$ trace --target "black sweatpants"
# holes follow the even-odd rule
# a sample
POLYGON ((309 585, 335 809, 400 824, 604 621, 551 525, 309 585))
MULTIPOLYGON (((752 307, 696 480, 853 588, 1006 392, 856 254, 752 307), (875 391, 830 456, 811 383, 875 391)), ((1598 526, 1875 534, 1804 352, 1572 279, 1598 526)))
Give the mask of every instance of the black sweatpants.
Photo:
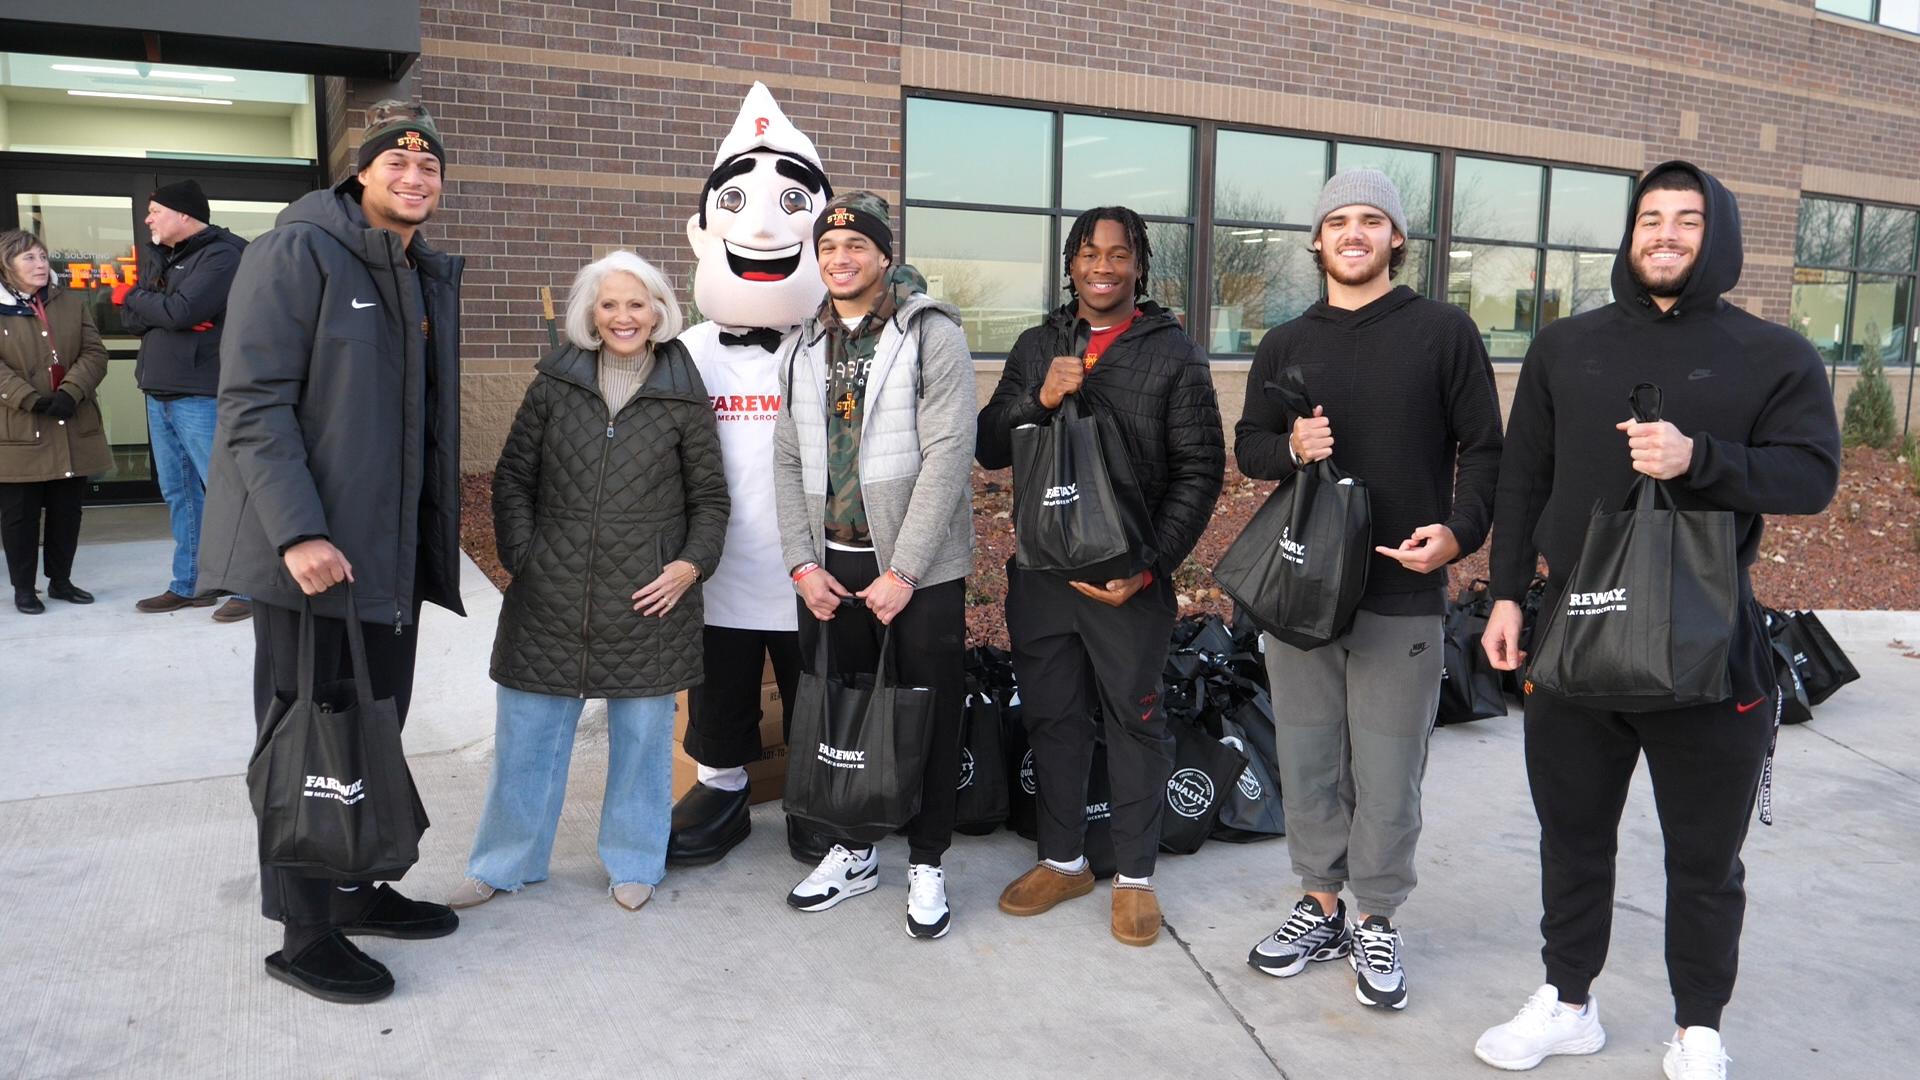
POLYGON ((1007 618, 1013 657, 1036 774, 1038 851, 1041 858, 1069 862, 1083 855, 1087 788, 1096 739, 1088 688, 1093 686, 1103 715, 1111 793, 1112 833, 1119 875, 1149 877, 1155 865, 1168 780, 1173 770, 1174 742, 1161 702, 1161 677, 1177 612, 1170 583, 1157 579, 1117 609, 1084 596, 1056 575, 1019 570, 1008 562, 1007 618))
MULTIPOLYGON (((911 863, 939 866, 951 840, 956 819, 964 696, 965 648, 964 579, 920 587, 892 622, 893 650, 899 684, 933 688, 933 723, 924 772, 921 809, 907 825, 911 863)), ((835 673, 875 672, 879 663, 885 628, 863 608, 842 607, 828 623, 830 663, 835 673)), ((828 548, 823 566, 850 594, 862 591, 880 574, 876 555, 869 552, 850 552, 828 548)), ((799 602, 799 650, 805 669, 814 670, 821 623, 799 602)), ((818 833, 830 840, 843 840, 824 828, 818 833)))
MULTIPOLYGON (((373 896, 367 887, 345 893, 335 886, 356 884, 294 874, 262 866, 262 915, 284 923, 283 952, 290 961, 306 945, 325 935, 333 926, 354 920, 373 896)), ((254 694, 257 728, 265 725, 270 707, 276 695, 290 702, 297 696, 300 612, 255 601, 253 623, 256 644, 254 694)), ((420 607, 414 605, 412 622, 396 635, 392 624, 361 623, 368 653, 369 676, 375 698, 393 698, 402 728, 407 716, 413 686, 420 607)), ((315 621, 315 673, 317 681, 352 678, 344 621, 319 616, 315 621)))
POLYGON ((69 580, 78 543, 87 478, 73 477, 47 481, 23 483, 0 483, 0 547, 4 548, 10 581, 16 591, 24 592, 36 590, 36 565, 42 545, 42 522, 44 516, 44 570, 50 581, 69 580))
POLYGON ((1525 758, 1541 834, 1543 957, 1547 979, 1568 1003, 1583 1004, 1607 957, 1613 911, 1618 824, 1639 757, 1645 752, 1664 841, 1667 884, 1665 950, 1677 1026, 1718 1027, 1735 982, 1745 902, 1742 850, 1775 728, 1778 693, 1749 702, 1728 702, 1644 714, 1591 710, 1544 693, 1531 693, 1525 701, 1525 758))
MULTIPOLYGON (((700 764, 716 769, 742 767, 756 761, 763 751, 758 728, 763 718, 760 699, 765 660, 770 656, 781 698, 783 739, 790 734, 793 696, 800 662, 797 631, 767 631, 709 626, 703 629, 703 682, 689 689, 689 720, 681 743, 689 757, 700 764)), ((769 603, 785 603, 785 598, 769 599, 769 603)))

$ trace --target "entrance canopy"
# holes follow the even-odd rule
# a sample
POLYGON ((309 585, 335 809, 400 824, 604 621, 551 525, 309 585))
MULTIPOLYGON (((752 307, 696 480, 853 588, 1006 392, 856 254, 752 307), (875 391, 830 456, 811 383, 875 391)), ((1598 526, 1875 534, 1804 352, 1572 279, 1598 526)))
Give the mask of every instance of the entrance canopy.
POLYGON ((0 17, 0 38, 11 51, 76 55, 135 62, 217 66, 389 80, 400 79, 418 55, 421 45, 419 0, 327 0, 323 3, 266 3, 250 0, 58 0, 0 17))

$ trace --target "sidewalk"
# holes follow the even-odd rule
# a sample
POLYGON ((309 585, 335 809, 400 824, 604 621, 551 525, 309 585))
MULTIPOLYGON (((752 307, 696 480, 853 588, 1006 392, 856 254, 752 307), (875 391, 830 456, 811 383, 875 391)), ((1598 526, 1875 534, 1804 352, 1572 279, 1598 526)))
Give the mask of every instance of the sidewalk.
MULTIPOLYGON (((400 980, 394 997, 362 1009, 325 1005, 266 979, 260 966, 278 931, 260 918, 242 769, 251 734, 246 695, 249 628, 214 626, 204 610, 140 617, 129 606, 163 577, 164 542, 105 543, 109 513, 92 512, 76 576, 101 604, 0 620, 0 651, 13 659, 0 724, 0 850, 0 1077, 1034 1077, 1038 1076, 1492 1078, 1470 1053, 1478 1031, 1509 1016, 1539 981, 1536 831, 1525 787, 1518 717, 1440 730, 1433 738, 1419 889, 1403 912, 1413 997, 1404 1014, 1361 1009, 1344 965, 1330 963, 1283 982, 1250 970, 1243 957, 1295 898, 1283 841, 1163 858, 1156 876, 1169 924, 1155 947, 1130 950, 1107 935, 1107 889, 1030 921, 995 910, 998 890, 1032 861, 1032 846, 1009 833, 958 839, 947 861, 956 928, 932 944, 904 935, 904 841, 883 846, 882 889, 823 914, 798 915, 782 899, 804 870, 787 856, 776 805, 758 807, 753 837, 719 866, 671 872, 653 904, 633 915, 610 902, 593 850, 605 756, 604 709, 590 707, 549 881, 468 912, 457 935, 438 942, 362 941, 400 980)), ((1887 645, 1896 636, 1920 646, 1920 615, 1829 618, 1864 677, 1779 739, 1775 827, 1752 829, 1744 971, 1725 1029, 1736 1078, 1905 1078, 1920 1049, 1909 1003, 1920 987, 1906 958, 1920 929, 1907 898, 1920 891, 1919 663, 1887 645)), ((406 891, 437 899, 460 880, 489 765, 492 697, 483 671, 499 600, 474 572, 469 620, 429 616, 409 748, 433 825, 406 891)), ((1657 828, 1643 774, 1625 812, 1612 962, 1597 988, 1611 1045, 1596 1057, 1549 1060, 1536 1076, 1655 1079, 1671 1023, 1661 952, 1663 890, 1657 828)))

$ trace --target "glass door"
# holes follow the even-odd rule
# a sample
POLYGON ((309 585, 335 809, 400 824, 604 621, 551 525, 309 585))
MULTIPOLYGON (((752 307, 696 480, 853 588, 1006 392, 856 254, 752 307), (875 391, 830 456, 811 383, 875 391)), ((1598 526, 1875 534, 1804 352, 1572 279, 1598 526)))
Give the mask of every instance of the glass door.
POLYGON ((281 209, 314 186, 314 171, 148 161, 116 167, 93 157, 82 168, 36 167, 0 168, 0 227, 26 227, 46 244, 60 285, 86 295, 109 356, 109 372, 97 394, 114 460, 110 471, 90 478, 90 502, 149 502, 159 499, 146 422, 146 402, 134 377, 140 341, 122 325, 116 301, 126 285, 137 284, 149 242, 143 222, 151 190, 191 177, 208 193, 212 222, 250 241, 268 229, 281 209))

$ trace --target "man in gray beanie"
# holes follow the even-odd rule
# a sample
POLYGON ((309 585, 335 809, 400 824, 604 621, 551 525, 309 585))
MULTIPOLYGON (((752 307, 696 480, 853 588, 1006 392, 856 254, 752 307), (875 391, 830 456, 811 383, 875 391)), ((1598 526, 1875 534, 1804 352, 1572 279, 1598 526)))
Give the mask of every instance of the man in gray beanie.
POLYGON ((1326 457, 1369 488, 1375 554, 1355 619, 1344 636, 1309 652, 1269 637, 1263 647, 1272 686, 1286 688, 1289 707, 1278 714, 1277 740, 1291 860, 1305 892, 1281 927, 1251 949, 1249 964, 1279 978, 1298 974, 1312 962, 1350 957, 1360 1004, 1402 1010, 1408 1001, 1400 934, 1392 919, 1415 885, 1414 853, 1422 823, 1420 792, 1441 683, 1447 564, 1479 548, 1489 529, 1502 440, 1491 366, 1476 325, 1463 311, 1391 283, 1405 256, 1406 218, 1395 184, 1378 170, 1351 170, 1331 177, 1319 198, 1310 248, 1325 275, 1327 298, 1264 335, 1247 382, 1251 389, 1279 382, 1282 371, 1298 367, 1313 405, 1311 416, 1291 414, 1274 395, 1250 392, 1236 430, 1236 461, 1248 477, 1273 480, 1326 457), (1351 925, 1339 893, 1350 885, 1358 909, 1351 925))

